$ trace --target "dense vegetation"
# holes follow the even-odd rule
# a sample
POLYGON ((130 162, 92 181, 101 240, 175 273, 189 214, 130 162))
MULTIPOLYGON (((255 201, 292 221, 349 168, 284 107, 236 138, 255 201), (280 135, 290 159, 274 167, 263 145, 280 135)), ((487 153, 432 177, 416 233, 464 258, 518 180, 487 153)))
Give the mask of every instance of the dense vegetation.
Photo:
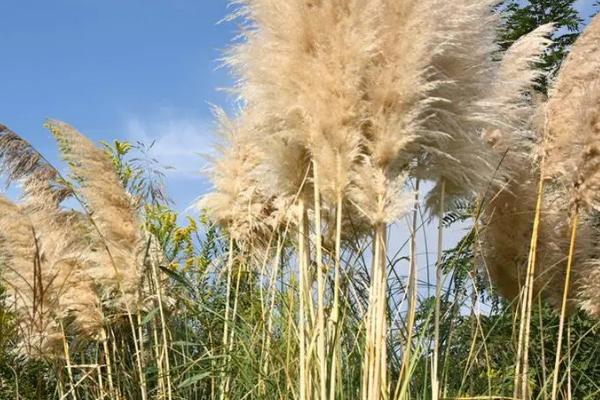
MULTIPOLYGON (((527 297, 528 284, 516 288, 523 293, 512 300, 500 295, 482 262, 482 241, 488 240, 479 231, 495 196, 489 196, 489 175, 477 195, 456 195, 453 185, 463 179, 444 175, 438 197, 426 205, 429 187, 410 175, 403 187, 412 186, 409 212, 380 225, 385 229, 371 233, 371 224, 336 213, 343 207, 358 214, 351 201, 334 197, 333 206, 327 208, 330 192, 323 179, 322 193, 310 186, 310 202, 322 195, 323 211, 307 213, 305 223, 287 222, 270 231, 253 217, 279 219, 274 210, 298 207, 294 200, 281 205, 271 198, 237 220, 232 204, 251 205, 260 191, 239 191, 230 199, 210 197, 199 206, 199 216, 177 215, 164 188, 165 175, 143 146, 118 141, 95 146, 68 125, 57 121, 47 123, 71 171, 64 178, 21 138, 3 126, 0 133, 0 157, 7 180, 22 182, 23 203, 1 202, 0 269, 8 278, 20 245, 6 233, 14 216, 24 216, 37 232, 34 241, 42 247, 34 256, 34 265, 63 265, 65 260, 73 261, 76 282, 58 273, 45 283, 46 275, 33 273, 35 283, 20 291, 38 293, 45 301, 33 300, 32 320, 44 320, 42 332, 58 333, 56 342, 25 332, 27 325, 9 277, 0 288, 0 399, 326 399, 476 399, 528 398, 600 399, 600 328, 596 319, 573 307, 566 320, 557 301, 539 296, 527 297), (468 227, 454 248, 441 248, 445 231, 468 227), (439 254, 428 254, 424 263, 416 256, 438 240, 439 254), (90 304, 71 299, 87 291, 96 295, 90 304), (127 275, 128 256, 136 259, 136 276, 127 275), (76 230, 79 236, 59 230, 60 222, 76 230), (59 250, 43 241, 56 234, 59 250), (38 311, 48 298, 51 316, 38 311), (120 232, 130 217, 138 225, 120 232), (365 370, 380 375, 379 380, 365 377, 365 370), (376 287, 378 261, 384 268, 376 287), (373 301, 375 290, 387 301, 373 301), (81 290, 72 295, 64 286, 81 290)), ((498 42, 503 53, 524 35, 534 32, 532 43, 544 43, 545 24, 553 21, 558 29, 554 43, 542 46, 536 66, 546 73, 532 73, 530 99, 548 91, 587 16, 578 16, 571 1, 532 0, 526 4, 510 0, 496 8, 504 13, 498 42)), ((223 134, 244 162, 248 143, 235 141, 249 120, 255 130, 255 113, 233 120, 216 110, 223 134)), ((240 172, 226 159, 214 169, 240 172)), ((301 118, 287 112, 277 123, 290 123, 284 118, 301 118)), ((241 187, 257 177, 249 173, 241 187)))

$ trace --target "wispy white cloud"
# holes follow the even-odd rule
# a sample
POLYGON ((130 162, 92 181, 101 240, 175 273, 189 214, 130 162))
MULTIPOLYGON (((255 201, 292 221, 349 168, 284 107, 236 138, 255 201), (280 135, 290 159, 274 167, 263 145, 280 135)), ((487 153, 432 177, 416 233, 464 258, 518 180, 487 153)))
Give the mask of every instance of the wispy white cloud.
POLYGON ((171 114, 159 115, 150 117, 130 116, 125 119, 125 130, 128 141, 140 141, 146 144, 154 143, 150 155, 155 158, 163 165, 171 167, 167 172, 170 177, 175 178, 181 177, 202 179, 202 171, 206 166, 206 155, 210 153, 215 139, 213 134, 214 130, 210 122, 196 118, 178 117, 171 114))

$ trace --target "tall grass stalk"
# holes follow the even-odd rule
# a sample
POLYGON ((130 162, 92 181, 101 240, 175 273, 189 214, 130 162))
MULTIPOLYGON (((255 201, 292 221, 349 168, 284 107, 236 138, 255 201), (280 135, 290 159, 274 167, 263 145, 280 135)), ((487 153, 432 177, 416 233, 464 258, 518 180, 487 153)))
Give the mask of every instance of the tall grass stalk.
MULTIPOLYGON (((529 390, 528 369, 529 362, 528 357, 529 336, 532 310, 531 306, 533 297, 536 262, 538 237, 540 226, 542 205, 544 193, 544 182, 543 173, 540 171, 540 178, 538 184, 538 190, 530 245, 525 284, 522 290, 521 297, 520 322, 519 329, 515 371, 515 389, 514 398, 521 398, 528 395, 529 390)), ((543 161, 541 169, 543 172, 543 161)))
POLYGON ((406 331, 406 339, 400 375, 400 381, 408 381, 410 378, 410 365, 413 361, 411 357, 412 349, 413 331, 415 327, 415 318, 417 303, 417 244, 416 240, 419 197, 420 183, 418 179, 415 186, 415 199, 410 236, 410 265, 407 292, 408 304, 406 331))
POLYGON ((335 237, 334 272, 333 303, 330 318, 331 323, 330 330, 330 349, 331 353, 330 362, 331 368, 329 381, 330 385, 329 400, 335 400, 336 392, 336 386, 338 378, 337 370, 338 366, 337 364, 341 354, 341 346, 339 342, 339 334, 341 329, 340 322, 340 308, 341 272, 341 238, 342 230, 343 202, 342 193, 338 191, 336 199, 336 220, 335 237))
POLYGON ((319 387, 318 392, 320 400, 327 400, 327 380, 328 376, 327 371, 326 346, 327 333, 325 323, 325 283, 323 258, 322 235, 321 210, 321 200, 318 163, 313 162, 314 204, 314 221, 315 239, 316 261, 315 265, 316 269, 317 285, 317 306, 316 329, 318 377, 319 387))
POLYGON ((368 400, 376 400, 387 397, 387 374, 386 351, 386 321, 387 285, 386 262, 386 232, 387 228, 384 223, 378 223, 374 228, 372 269, 371 278, 371 288, 369 292, 369 307, 367 312, 365 337, 366 341, 363 369, 362 398, 368 400))
POLYGON ((567 321, 567 344, 568 342, 567 351, 567 367, 566 365, 567 371, 567 398, 572 400, 572 349, 571 351, 572 342, 571 331, 572 333, 571 325, 571 321, 569 318, 567 321))
POLYGON ((225 400, 227 397, 226 389, 228 385, 228 377, 229 375, 227 371, 229 358, 228 349, 229 348, 228 343, 230 324, 230 306, 232 287, 232 283, 234 260, 234 247, 235 243, 232 235, 230 233, 228 249, 228 260, 226 268, 226 291, 225 302, 224 319, 222 341, 222 358, 223 356, 219 395, 220 400, 225 400))
POLYGON ((568 257, 565 274, 565 279, 560 312, 557 341, 555 362, 554 366, 552 386, 551 397, 552 400, 556 400, 558 392, 558 383, 561 360, 562 344, 564 333, 565 322, 567 313, 567 306, 570 286, 571 284, 571 276, 573 264, 573 260, 575 255, 575 246, 577 235, 577 231, 579 216, 579 211, 577 207, 575 207, 572 220, 572 226, 568 257))
POLYGON ((268 376, 271 358, 270 350, 271 352, 271 340, 274 333, 273 330, 273 321, 274 313, 276 312, 275 305, 277 290, 276 283, 277 273, 280 265, 283 242, 282 236, 278 235, 277 240, 275 257, 272 261, 271 273, 269 281, 269 290, 270 296, 269 301, 269 305, 267 309, 267 318, 265 332, 265 337, 263 342, 262 355, 262 374, 261 379, 268 376))
MULTIPOLYGON (((166 392, 168 400, 172 400, 172 396, 171 373, 169 355, 169 344, 167 332, 167 325, 163 305, 163 299, 161 285, 159 278, 156 263, 157 265, 157 260, 151 260, 151 272, 156 293, 157 305, 159 313, 162 341, 161 355, 158 361, 159 373, 160 375, 165 377, 166 383, 166 392)), ((144 339, 140 337, 140 343, 144 339)), ((143 377, 140 381, 143 382, 143 377)))
POLYGON ((115 390, 114 395, 116 399, 123 399, 122 384, 122 377, 119 373, 118 352, 117 348, 118 344, 113 330, 111 329, 110 334, 111 332, 111 340, 109 341, 110 345, 110 350, 112 354, 111 358, 114 363, 114 369, 115 375, 113 379, 115 380, 114 384, 115 390))
MULTIPOLYGON (((144 345, 144 332, 142 322, 142 316, 139 308, 137 313, 136 311, 137 325, 138 328, 137 333, 138 344, 140 355, 136 356, 136 360, 139 360, 139 367, 141 367, 141 370, 144 371, 146 364, 145 366, 144 356, 145 352, 144 345)), ((146 374, 142 373, 140 376, 140 384, 141 394, 142 400, 146 400, 147 396, 147 389, 146 374)), ((142 293, 139 293, 140 297, 142 296, 142 293)))
POLYGON ((68 341, 64 328, 62 321, 60 324, 62 335, 63 349, 65 358, 67 374, 69 381, 71 396, 72 400, 77 400, 75 383, 73 377, 73 370, 70 353, 68 341))
POLYGON ((440 393, 438 368, 439 362, 440 338, 440 306, 444 276, 442 268, 443 244, 443 240, 444 224, 443 217, 445 210, 445 183, 443 180, 440 196, 440 204, 438 226, 436 270, 436 274, 434 314, 434 339, 432 363, 432 383, 431 387, 432 391, 432 400, 438 400, 440 393))
POLYGON ((104 384, 103 379, 102 372, 100 364, 96 365, 96 369, 98 384, 99 395, 100 399, 103 399, 107 397, 107 394, 104 388, 104 384))
MULTIPOLYGON (((227 339, 227 349, 226 351, 229 356, 232 353, 235 342, 235 328, 238 312, 241 279, 242 275, 242 270, 238 269, 236 272, 236 278, 234 294, 234 302, 232 311, 231 316, 231 326, 229 336, 227 339)), ((227 396, 230 392, 232 375, 227 373, 225 386, 224 390, 227 396)))
POLYGON ((158 384, 158 398, 164 398, 167 392, 166 385, 166 376, 160 373, 161 369, 161 353, 159 335, 157 322, 155 318, 152 318, 151 323, 151 328, 153 339, 153 349, 156 366, 159 373, 157 378, 158 384))
POLYGON ((547 378, 546 357, 544 334, 545 333, 543 315, 543 305, 541 296, 538 296, 538 310, 539 318, 538 322, 539 326, 540 356, 541 362, 542 382, 544 382, 541 388, 542 392, 542 399, 547 400, 548 396, 547 387, 546 382, 548 382, 547 378))
POLYGON ((103 348, 103 352, 104 360, 106 367, 107 378, 109 390, 109 395, 115 398, 115 399, 119 399, 120 397, 116 387, 115 386, 113 378, 113 369, 110 355, 110 351, 108 343, 108 338, 106 333, 106 329, 102 326, 100 333, 101 334, 100 338, 103 348))
POLYGON ((298 200, 298 211, 299 215, 298 232, 298 296, 299 300, 298 311, 298 322, 297 326, 299 338, 299 377, 298 386, 299 400, 311 400, 310 377, 307 350, 306 328, 307 324, 306 310, 307 306, 307 273, 310 262, 308 235, 308 224, 305 203, 301 196, 298 200))

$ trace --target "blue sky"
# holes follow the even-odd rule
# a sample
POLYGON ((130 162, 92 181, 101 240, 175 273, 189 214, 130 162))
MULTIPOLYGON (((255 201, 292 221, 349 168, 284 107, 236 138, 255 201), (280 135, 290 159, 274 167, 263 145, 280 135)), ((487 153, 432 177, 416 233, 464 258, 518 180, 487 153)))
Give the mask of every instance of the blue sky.
POLYGON ((169 176, 169 190, 179 209, 187 207, 206 187, 198 173, 204 162, 196 153, 205 152, 212 141, 211 103, 227 107, 227 97, 219 88, 230 86, 231 82, 226 70, 220 68, 217 59, 235 35, 236 25, 216 23, 229 13, 226 0, 54 0, 50 1, 0 0, 0 13, 4 22, 0 25, 0 89, 0 121, 29 140, 52 160, 58 159, 54 142, 42 125, 46 118, 51 117, 67 121, 95 140, 127 139, 156 140, 157 157, 163 162, 177 167, 169 176))
MULTIPOLYGON (((58 159, 54 142, 41 125, 47 117, 57 118, 70 123, 95 140, 127 139, 132 140, 156 141, 156 155, 159 160, 176 168, 168 177, 168 190, 181 211, 208 188, 199 172, 205 162, 197 153, 207 152, 212 141, 213 126, 210 103, 230 108, 232 102, 219 88, 231 86, 232 82, 226 70, 218 68, 218 58, 234 37, 237 27, 231 23, 216 24, 229 13, 226 0, 0 0, 0 55, 0 121, 25 137, 52 160, 58 159)), ((584 16, 590 16, 593 0, 579 0, 578 5, 584 16)))

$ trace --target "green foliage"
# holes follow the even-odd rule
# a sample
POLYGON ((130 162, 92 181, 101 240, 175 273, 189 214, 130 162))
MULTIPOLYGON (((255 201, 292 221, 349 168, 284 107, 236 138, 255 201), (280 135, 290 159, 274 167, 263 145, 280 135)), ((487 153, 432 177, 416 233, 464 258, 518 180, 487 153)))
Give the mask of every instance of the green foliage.
MULTIPOLYGON (((296 379, 296 328, 293 324, 297 310, 297 282, 289 273, 295 262, 285 251, 275 270, 277 289, 272 293, 261 280, 260 275, 243 256, 236 260, 232 273, 233 293, 228 300, 225 275, 228 249, 221 232, 205 218, 180 217, 165 204, 153 204, 149 202, 141 210, 147 231, 153 234, 165 255, 160 271, 168 327, 172 385, 176 398, 196 399, 211 398, 218 395, 218 383, 223 370, 232 376, 234 383, 229 394, 231 399, 253 398, 270 399, 289 398, 296 389, 288 384, 296 379), (273 367, 264 371, 266 338, 264 334, 269 314, 266 299, 270 293, 274 295, 268 360, 273 367), (235 339, 231 349, 224 348, 222 335, 226 307, 237 310, 229 319, 235 339), (229 354, 227 364, 223 363, 223 354, 229 354)), ((515 365, 516 341, 515 307, 496 296, 475 261, 477 244, 476 230, 471 230, 454 247, 444 251, 441 268, 449 276, 441 298, 440 345, 440 365, 446 397, 512 396, 515 365)), ((20 397, 24 399, 58 399, 55 378, 59 376, 53 366, 20 358, 12 350, 17 340, 14 322, 6 307, 0 309, 0 399, 13 399, 18 381, 20 397)), ((344 291, 352 287, 359 299, 345 299, 339 329, 339 342, 342 347, 341 378, 337 398, 354 399, 360 391, 363 334, 361 313, 357 304, 366 304, 368 294, 361 289, 362 271, 368 269, 366 263, 349 272, 344 291)), ((563 342, 563 354, 570 356, 573 399, 593 399, 600 395, 600 361, 597 346, 600 336, 597 324, 578 312, 570 319, 570 339, 563 342)), ((548 306, 534 308, 532 323, 530 354, 530 383, 535 399, 549 392, 556 345, 558 317, 548 306)), ((435 296, 421 298, 416 317, 416 330, 409 391, 413 399, 430 399, 432 320, 435 296)), ((126 373, 117 378, 126 398, 139 399, 130 333, 126 327, 113 332, 121 346, 114 361, 126 373)), ((157 325, 158 308, 149 308, 141 318, 141 325, 147 334, 143 344, 147 352, 145 374, 147 386, 156 389, 161 379, 154 361, 152 333, 157 325)), ((398 378, 403 335, 392 333, 389 343, 390 373, 393 383, 398 378)), ((475 210, 472 204, 457 204, 443 219, 445 228, 467 222, 475 210)), ((114 164, 124 183, 137 173, 124 156, 114 164)), ((89 349, 73 356, 73 362, 82 362, 95 354, 89 349)), ((121 145, 114 145, 121 157, 131 150, 121 145)), ((563 398, 567 373, 563 367, 561 375, 563 398)), ((86 386, 82 385, 79 392, 81 398, 86 398, 86 386)), ((398 305, 390 304, 390 317, 398 305)), ((158 394, 154 389, 149 394, 152 398, 158 394)), ((72 352, 78 351, 74 340, 72 352)))
POLYGON ((154 144, 154 142, 149 145, 139 142, 134 144, 124 141, 115 140, 113 143, 102 142, 106 152, 112 160, 115 170, 122 184, 133 197, 137 199, 139 204, 148 204, 157 205, 164 204, 169 205, 171 202, 166 193, 165 184, 165 171, 171 167, 161 165, 151 154, 154 144))
MULTIPOLYGON (((518 316, 519 308, 498 297, 490 286, 485 271, 477 269, 474 260, 477 243, 475 232, 471 231, 453 248, 445 251, 441 268, 449 276, 441 300, 440 343, 441 361, 440 369, 443 373, 443 385, 447 398, 467 398, 483 396, 512 396, 517 348, 518 316)), ((560 372, 561 391, 559 399, 567 398, 567 373, 565 365, 571 364, 571 387, 573 399, 596 399, 600 394, 600 359, 597 344, 600 340, 600 325, 578 310, 569 319, 569 340, 563 341, 562 354, 567 358, 560 372)), ((559 318, 557 312, 537 299, 533 310, 530 339, 529 361, 531 366, 529 378, 533 399, 541 399, 549 396, 556 351, 559 318)), ((412 380, 412 392, 415 398, 428 398, 431 354, 425 349, 419 356, 412 380)), ((432 319, 434 296, 421 300, 417 316, 424 348, 429 350, 433 334, 432 319)), ((451 219, 455 222, 462 220, 454 215, 451 219)))
POLYGON ((540 26, 549 23, 555 23, 556 33, 553 38, 554 43, 543 57, 543 67, 552 74, 556 73, 569 49, 579 35, 582 19, 574 7, 575 0, 530 0, 526 2, 515 0, 506 0, 501 4, 500 9, 504 10, 503 19, 503 31, 501 35, 501 47, 506 49, 519 38, 540 26))
MULTIPOLYGON (((455 395, 470 396, 481 395, 512 396, 515 357, 517 345, 515 338, 515 315, 513 307, 503 302, 500 309, 492 314, 479 314, 459 315, 452 319, 453 334, 442 335, 449 339, 442 346, 453 366, 446 373, 447 390, 455 395)), ((570 355, 572 387, 573 399, 591 399, 600 394, 600 387, 597 382, 600 372, 600 360, 596 344, 600 338, 597 324, 579 312, 570 318, 570 342, 563 343, 562 354, 570 355)), ((530 364, 532 368, 529 377, 533 398, 549 393, 557 343, 558 317, 547 305, 533 309, 531 332, 530 353, 530 364)), ((564 367, 561 371, 561 380, 563 384, 563 394, 566 389, 566 372, 564 367)), ((445 323, 444 328, 449 330, 449 324, 445 323)))

